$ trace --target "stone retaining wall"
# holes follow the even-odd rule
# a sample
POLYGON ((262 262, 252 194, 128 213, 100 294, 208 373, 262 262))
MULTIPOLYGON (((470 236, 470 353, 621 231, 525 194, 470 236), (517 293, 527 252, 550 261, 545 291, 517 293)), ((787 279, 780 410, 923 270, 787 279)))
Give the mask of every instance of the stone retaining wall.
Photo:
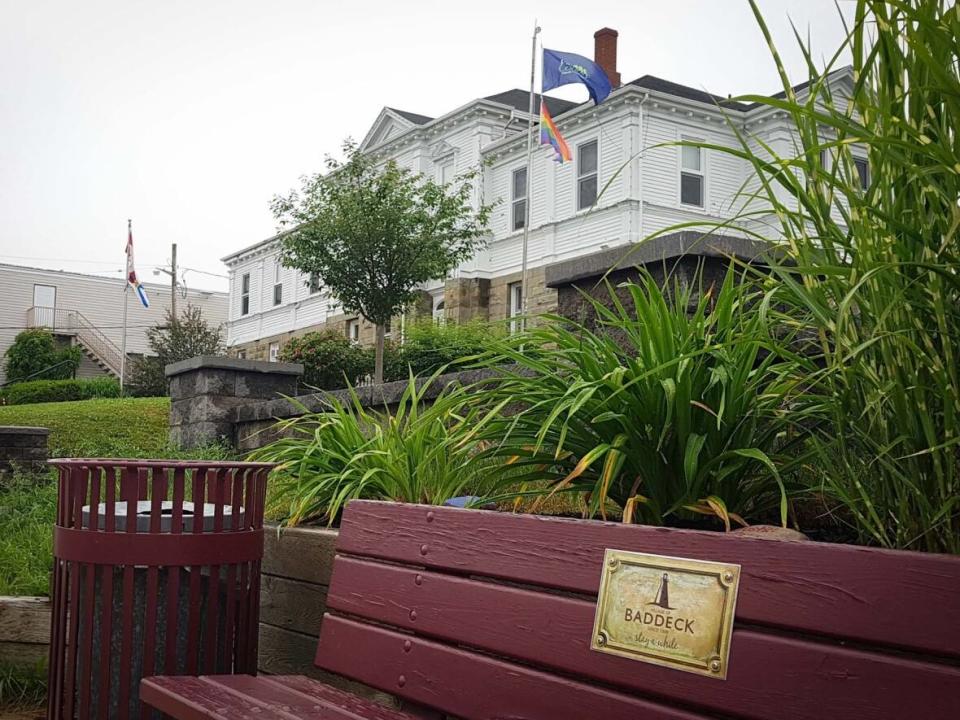
POLYGON ((49 456, 48 449, 48 443, 49 429, 40 427, 6 426, 0 426, 0 473, 11 470, 14 465, 21 466, 31 470, 42 470, 49 456))

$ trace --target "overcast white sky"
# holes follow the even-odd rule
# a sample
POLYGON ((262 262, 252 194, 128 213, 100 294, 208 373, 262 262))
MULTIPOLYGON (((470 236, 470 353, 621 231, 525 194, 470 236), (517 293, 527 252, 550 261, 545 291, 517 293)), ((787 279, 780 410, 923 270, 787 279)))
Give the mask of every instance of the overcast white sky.
MULTIPOLYGON (((477 97, 528 84, 531 25, 538 18, 545 46, 593 57, 593 31, 606 25, 619 30, 619 68, 625 82, 648 73, 719 94, 778 91, 777 75, 746 0, 506 1, 471 2, 270 0, 0 0, 0 262, 121 275, 127 218, 133 218, 140 279, 153 280, 151 268, 168 260, 170 242, 178 242, 180 265, 218 274, 227 272, 218 258, 273 234, 269 198, 294 186, 301 174, 320 171, 324 154, 335 151, 344 137, 362 138, 384 104, 436 117, 477 97)), ((830 54, 844 33, 833 0, 759 0, 773 32, 798 81, 807 76, 787 18, 812 37, 817 54, 830 54)), ((226 288, 225 280, 188 271, 185 282, 192 287, 226 288)), ((585 101, 584 87, 568 87, 550 94, 585 101)))

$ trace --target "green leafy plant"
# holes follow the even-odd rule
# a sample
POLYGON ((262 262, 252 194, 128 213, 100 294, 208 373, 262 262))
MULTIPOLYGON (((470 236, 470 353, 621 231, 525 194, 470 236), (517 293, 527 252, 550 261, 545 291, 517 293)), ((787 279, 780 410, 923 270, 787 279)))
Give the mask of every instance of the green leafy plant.
POLYGON ((455 371, 467 359, 485 352, 493 339, 504 334, 488 322, 474 321, 460 324, 452 322, 440 323, 427 320, 406 325, 403 344, 390 347, 387 354, 394 354, 395 358, 388 359, 387 366, 394 371, 385 375, 387 380, 401 379, 411 373, 421 376, 429 375, 439 370, 455 371))
POLYGON ((164 322, 149 329, 147 335, 152 354, 139 357, 133 361, 129 378, 124 384, 132 394, 145 397, 168 395, 168 383, 165 373, 166 365, 201 355, 222 355, 225 351, 222 326, 211 327, 203 317, 201 307, 187 304, 179 316, 174 316, 168 309, 164 322))
POLYGON ((484 365, 504 370, 484 385, 485 402, 509 403, 516 412, 489 424, 483 435, 491 445, 483 454, 526 469, 517 479, 548 482, 552 492, 575 491, 588 494, 587 513, 605 515, 605 504, 611 499, 624 509, 624 519, 661 524, 699 513, 718 516, 726 526, 775 507, 783 523, 787 522, 787 492, 774 457, 789 441, 791 420, 782 400, 792 389, 791 373, 797 360, 776 353, 762 313, 753 308, 760 295, 737 284, 732 270, 719 287, 701 288, 699 292, 676 285, 665 294, 650 275, 643 273, 637 282, 609 288, 609 303, 585 296, 597 317, 595 329, 556 317, 504 342, 483 360, 484 365))
POLYGON ((455 496, 485 494, 492 482, 484 464, 476 460, 479 433, 501 412, 503 404, 484 409, 460 393, 443 393, 430 404, 425 404, 425 393, 435 381, 436 375, 420 380, 411 377, 394 411, 378 411, 364 406, 356 392, 351 390, 346 404, 331 394, 326 399, 328 409, 303 415, 280 423, 274 429, 285 436, 251 454, 251 459, 281 463, 271 476, 269 506, 272 516, 292 525, 313 519, 334 523, 348 500, 363 498, 438 505, 455 496))
POLYGON ((285 362, 299 363, 304 365, 303 383, 311 387, 323 390, 338 389, 357 384, 360 380, 373 372, 373 357, 370 351, 353 343, 340 331, 333 329, 326 329, 291 339, 282 349, 280 359, 285 362))
POLYGON ((72 377, 81 363, 82 353, 78 347, 58 347, 53 335, 48 329, 29 329, 18 333, 12 345, 5 352, 5 372, 8 383, 39 379, 66 379, 72 377))
POLYGON ((95 398, 114 398, 120 395, 119 383, 115 378, 105 377, 90 379, 40 380, 17 383, 0 390, 0 404, 11 405, 85 400, 95 398))
POLYGON ((349 139, 343 146, 346 162, 327 157, 327 173, 304 178, 300 190, 274 199, 272 210, 281 227, 288 229, 282 237, 284 263, 306 273, 315 274, 347 312, 359 313, 376 325, 375 381, 382 382, 385 326, 414 301, 417 285, 442 277, 482 246, 491 207, 474 203, 476 173, 468 173, 447 186, 401 167, 391 160, 383 164, 375 157, 361 152, 349 139))
POLYGON ((801 40, 810 73, 804 92, 795 91, 755 2, 751 3, 784 84, 783 97, 740 97, 786 113, 796 127, 795 146, 785 153, 744 134, 736 122, 730 125, 740 140, 740 147, 706 146, 711 152, 733 155, 747 161, 754 171, 748 195, 754 206, 735 220, 746 221, 757 215, 776 218, 780 235, 766 238, 783 261, 775 265, 767 302, 773 322, 812 340, 806 350, 820 368, 805 377, 810 391, 794 399, 794 411, 810 429, 815 459, 808 467, 813 489, 835 503, 854 524, 861 541, 893 547, 960 553, 960 275, 960 206, 960 74, 957 39, 960 35, 960 16, 952 1, 890 2, 858 0, 849 37, 821 72, 801 40), (833 67, 845 51, 852 57, 852 88, 835 93, 833 67), (853 159, 869 159, 868 184, 864 190, 853 159))

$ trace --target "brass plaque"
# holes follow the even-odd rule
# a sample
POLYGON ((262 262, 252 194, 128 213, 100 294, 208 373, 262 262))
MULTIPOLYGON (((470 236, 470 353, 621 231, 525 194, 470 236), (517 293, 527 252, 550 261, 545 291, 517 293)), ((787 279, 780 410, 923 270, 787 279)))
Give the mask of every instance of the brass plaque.
POLYGON ((607 549, 605 555, 591 646, 595 650, 721 679, 726 678, 732 628, 740 573, 740 565, 710 562, 607 549))

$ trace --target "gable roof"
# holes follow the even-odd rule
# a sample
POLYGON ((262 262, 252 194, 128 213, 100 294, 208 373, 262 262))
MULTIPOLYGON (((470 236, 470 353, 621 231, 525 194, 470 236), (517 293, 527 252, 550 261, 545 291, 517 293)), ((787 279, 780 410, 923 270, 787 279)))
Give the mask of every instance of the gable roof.
MULTIPOLYGON (((494 102, 512 107, 525 113, 529 111, 530 91, 512 89, 482 98, 494 102)), ((549 98, 549 105, 552 115, 559 115, 577 106, 578 103, 556 98, 549 98)), ((534 107, 534 114, 539 116, 542 95, 535 94, 534 107)))
POLYGON ((746 104, 735 102, 730 99, 701 90, 669 81, 652 75, 645 75, 626 84, 628 84, 686 99, 711 105, 718 105, 730 109, 741 111, 747 110, 750 106, 746 104))
POLYGON ((422 125, 434 119, 434 118, 427 116, 397 109, 398 108, 387 107, 386 109, 415 124, 422 125))
MULTIPOLYGON (((762 103, 744 103, 735 101, 729 97, 723 97, 701 90, 669 81, 652 75, 645 75, 626 84, 628 84, 690 100, 738 111, 745 112, 760 107, 762 103)), ((852 66, 846 66, 830 72, 831 79, 841 79, 852 75, 852 66)), ((792 86, 793 92, 800 93, 812 83, 808 80, 792 86)), ((786 91, 781 90, 769 97, 783 99, 786 95, 786 91)))

